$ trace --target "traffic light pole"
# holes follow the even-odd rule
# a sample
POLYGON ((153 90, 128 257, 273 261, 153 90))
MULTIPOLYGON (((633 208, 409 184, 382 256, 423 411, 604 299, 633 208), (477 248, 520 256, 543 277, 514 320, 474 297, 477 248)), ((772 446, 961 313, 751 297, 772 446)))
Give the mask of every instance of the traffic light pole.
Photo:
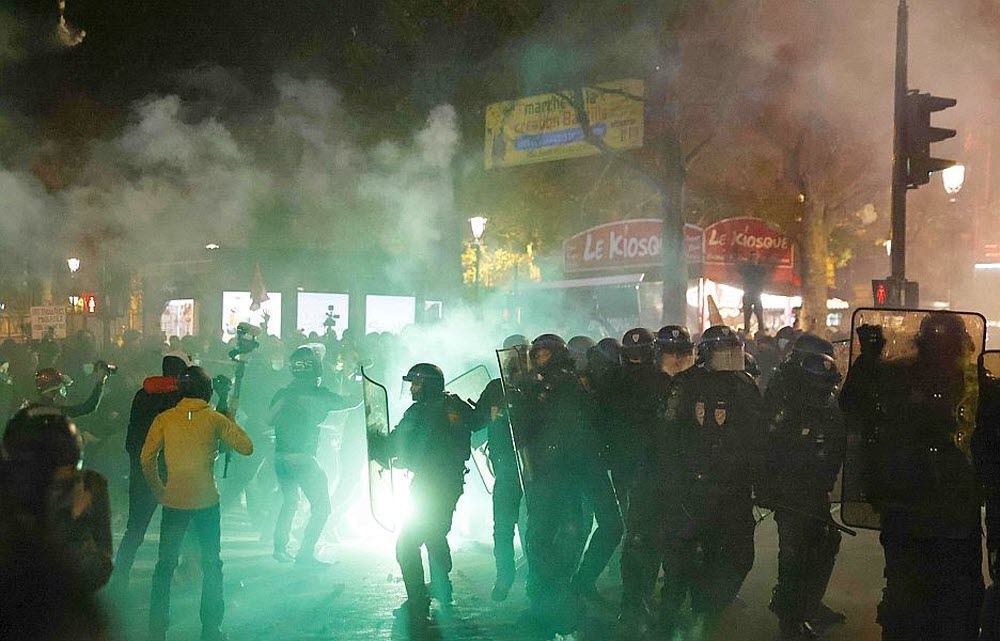
POLYGON ((891 278, 894 286, 889 288, 889 294, 892 300, 888 301, 891 306, 902 307, 906 280, 906 205, 907 187, 906 146, 904 120, 907 88, 908 34, 908 10, 906 0, 900 0, 897 15, 897 33, 895 79, 893 159, 891 194, 891 246, 890 250, 891 278))

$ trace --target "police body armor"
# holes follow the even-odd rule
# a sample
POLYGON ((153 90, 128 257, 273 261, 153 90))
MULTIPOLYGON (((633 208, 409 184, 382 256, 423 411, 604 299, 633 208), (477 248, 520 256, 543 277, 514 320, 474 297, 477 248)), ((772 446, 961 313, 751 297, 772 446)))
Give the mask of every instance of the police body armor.
POLYGON ((688 370, 673 399, 668 397, 667 415, 675 414, 667 429, 675 435, 666 446, 667 450, 664 463, 668 475, 675 476, 678 498, 684 504, 681 512, 696 518, 707 517, 723 503, 750 507, 752 488, 760 466, 761 440, 757 432, 761 401, 757 389, 750 380, 739 372, 711 372, 701 366, 688 370), (676 403, 676 409, 670 409, 669 403, 676 403))
POLYGON ((821 506, 825 509, 815 516, 825 518, 829 493, 833 491, 843 460, 845 434, 842 413, 837 405, 831 384, 830 389, 804 389, 801 372, 796 367, 786 363, 778 367, 764 398, 764 421, 768 450, 764 470, 762 495, 786 507, 807 510, 821 506))

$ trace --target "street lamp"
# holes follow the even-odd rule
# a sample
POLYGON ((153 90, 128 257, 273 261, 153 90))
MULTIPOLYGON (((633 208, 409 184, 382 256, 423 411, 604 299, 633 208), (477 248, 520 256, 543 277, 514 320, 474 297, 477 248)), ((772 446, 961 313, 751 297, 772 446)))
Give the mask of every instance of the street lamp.
POLYGON ((943 181, 944 188, 947 194, 952 195, 957 194, 961 189, 964 183, 966 170, 965 166, 961 164, 956 164, 945 169, 941 172, 943 181))
POLYGON ((74 274, 79 270, 81 263, 80 259, 73 257, 67 259, 67 265, 71 273, 74 274))
POLYGON ((477 244, 480 243, 485 231, 486 226, 488 219, 482 216, 476 216, 468 219, 470 224, 473 236, 477 244))
POLYGON ((480 275, 480 266, 482 247, 482 240, 488 219, 482 216, 476 216, 468 219, 470 224, 475 243, 475 250, 474 281, 476 305, 478 309, 479 303, 480 275))

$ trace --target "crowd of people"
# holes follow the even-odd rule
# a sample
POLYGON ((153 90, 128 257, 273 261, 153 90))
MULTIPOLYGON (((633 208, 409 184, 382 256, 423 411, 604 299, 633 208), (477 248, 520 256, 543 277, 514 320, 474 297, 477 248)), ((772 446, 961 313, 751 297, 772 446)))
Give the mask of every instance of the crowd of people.
MULTIPOLYGON (((575 635, 589 604, 605 601, 596 583, 620 551, 621 609, 616 633, 620 639, 712 638, 754 562, 756 509, 773 511, 779 538, 778 576, 771 601, 782 641, 812 640, 846 618, 823 604, 844 528, 830 516, 831 493, 841 485, 875 514, 886 556, 886 589, 878 614, 884 640, 978 639, 983 598, 979 512, 984 495, 991 515, 994 480, 1000 393, 989 375, 976 377, 973 340, 953 314, 927 313, 914 340, 916 355, 899 361, 882 356, 886 341, 878 325, 859 329, 860 354, 844 380, 831 341, 790 328, 749 340, 730 327, 715 324, 694 338, 684 326, 629 330, 620 338, 509 335, 498 348, 500 374, 473 400, 449 394, 441 366, 412 360, 411 353, 435 353, 427 335, 294 336, 282 341, 243 323, 232 340, 128 336, 101 355, 91 335, 1 345, 7 415, 0 469, 0 506, 9 517, 0 528, 4 605, 0 630, 25 630, 24 639, 98 638, 102 619, 91 596, 108 582, 112 596, 129 590, 129 572, 157 507, 162 506, 158 556, 150 593, 149 639, 165 640, 169 625, 170 585, 188 528, 196 533, 202 571, 202 639, 224 639, 220 514, 245 508, 278 562, 321 566, 320 537, 337 525, 359 488, 365 461, 409 471, 412 516, 402 524, 395 547, 407 597, 395 616, 418 639, 432 624, 432 601, 444 619, 454 612, 449 535, 458 500, 466 489, 473 444, 486 455, 492 493, 496 578, 491 598, 504 602, 518 577, 514 539, 520 537, 529 607, 523 622, 545 639, 575 635), (404 371, 412 402, 393 429, 376 429, 367 378, 389 382, 393 371, 404 371), (289 537, 301 490, 311 514, 297 546, 289 537), (93 630, 66 630, 68 620, 83 613, 93 630), (862 472, 842 478, 842 466, 852 455, 862 472), (978 401, 969 401, 970 362, 978 384, 978 401), (217 483, 219 447, 225 451, 225 482, 217 483), (420 548, 426 548, 430 575, 426 583, 420 548), (112 528, 125 534, 113 555, 112 528)), ((454 357, 449 366, 461 369, 477 357, 454 357)))

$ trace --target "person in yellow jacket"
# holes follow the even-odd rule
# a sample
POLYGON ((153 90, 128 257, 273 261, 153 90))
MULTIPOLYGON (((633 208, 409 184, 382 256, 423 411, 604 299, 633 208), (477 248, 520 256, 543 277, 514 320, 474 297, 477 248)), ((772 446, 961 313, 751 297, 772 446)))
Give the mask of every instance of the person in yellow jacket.
POLYGON ((200 543, 203 580, 200 611, 203 641, 226 639, 220 628, 224 613, 222 571, 219 496, 213 473, 220 441, 242 455, 252 455, 254 445, 247 434, 232 420, 212 408, 209 404, 213 389, 211 379, 203 368, 192 366, 182 374, 178 384, 182 399, 174 408, 163 412, 154 419, 142 449, 140 460, 144 475, 162 507, 159 554, 152 581, 149 627, 150 641, 165 640, 169 617, 170 585, 178 561, 182 541, 189 524, 193 522, 200 543), (162 452, 166 464, 167 482, 161 479, 157 461, 162 452))

